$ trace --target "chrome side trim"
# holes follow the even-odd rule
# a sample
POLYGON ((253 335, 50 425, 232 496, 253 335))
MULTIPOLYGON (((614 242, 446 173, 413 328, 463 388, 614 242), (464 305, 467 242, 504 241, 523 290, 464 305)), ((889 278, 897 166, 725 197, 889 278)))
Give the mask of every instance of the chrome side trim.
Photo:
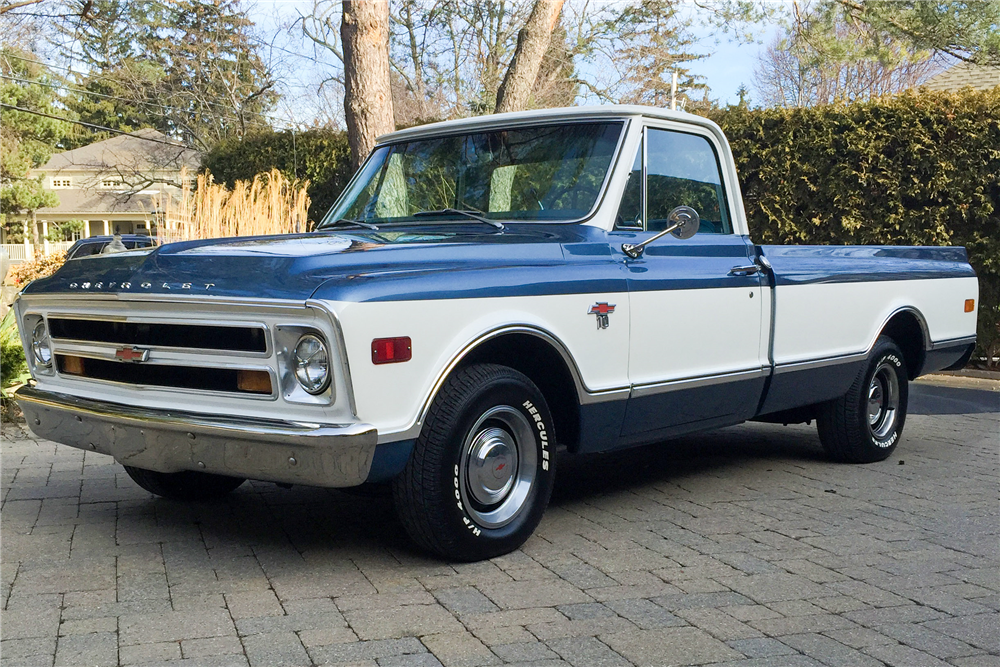
POLYGON ((593 390, 586 386, 576 362, 562 341, 547 331, 530 325, 507 325, 485 332, 464 346, 453 358, 446 367, 434 385, 422 411, 418 423, 422 423, 427 411, 440 388, 454 369, 470 352, 483 343, 503 335, 518 333, 532 335, 549 343, 557 350, 570 371, 577 389, 578 399, 581 404, 599 403, 627 396, 629 391, 627 386, 598 390, 593 390))
POLYGON ((337 313, 321 300, 310 299, 305 302, 306 307, 310 307, 323 312, 330 318, 341 363, 350 411, 353 416, 357 418, 357 409, 354 389, 347 352, 347 348, 340 319, 337 313))
POLYGON ((936 350, 944 348, 956 347, 968 345, 977 343, 977 336, 975 335, 933 342, 930 345, 929 350, 936 350))
POLYGON ((776 364, 774 371, 775 375, 836 365, 859 362, 868 358, 868 352, 863 352, 811 360, 776 364))
POLYGON ((897 315, 905 312, 914 316, 917 320, 923 334, 924 346, 924 350, 930 350, 932 343, 930 338, 929 329, 925 318, 917 309, 911 306, 904 306, 895 310, 886 317, 881 325, 878 329, 875 340, 872 341, 868 347, 869 352, 873 348, 878 338, 884 330, 887 324, 897 315))
POLYGON ((25 414, 29 428, 39 437, 82 449, 110 455, 123 464, 160 472, 199 471, 247 478, 336 488, 363 484, 370 470, 377 441, 377 431, 372 425, 360 423, 326 424, 242 417, 218 416, 168 410, 154 410, 23 387, 14 395, 25 414))
POLYGON ((503 335, 518 333, 532 335, 549 343, 557 350, 569 369, 577 391, 577 398, 582 405, 627 399, 631 388, 627 386, 598 390, 590 390, 584 383, 578 367, 561 340, 548 332, 539 328, 527 325, 506 325, 483 333, 466 344, 448 363, 433 385, 418 414, 416 421, 403 431, 389 434, 383 442, 390 442, 409 439, 417 437, 433 402, 446 380, 466 356, 481 344, 503 335))
POLYGON ((630 398, 639 398, 679 390, 753 379, 766 376, 770 371, 764 367, 711 375, 697 376, 653 383, 633 385, 630 398))

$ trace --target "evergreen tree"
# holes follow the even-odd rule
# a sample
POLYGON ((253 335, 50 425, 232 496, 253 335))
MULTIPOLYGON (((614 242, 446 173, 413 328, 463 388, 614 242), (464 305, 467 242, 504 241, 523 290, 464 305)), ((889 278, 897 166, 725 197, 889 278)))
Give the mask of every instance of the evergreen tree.
MULTIPOLYGON (((90 8, 69 14, 60 26, 63 55, 87 72, 71 76, 77 90, 70 90, 66 103, 84 121, 126 132, 149 126, 204 150, 230 136, 242 137, 256 128, 268 127, 266 113, 277 101, 271 74, 252 33, 253 25, 237 0, 72 0, 90 8)), ((104 137, 90 135, 83 143, 104 137)))
MULTIPOLYGON (((29 170, 46 162, 68 129, 66 123, 4 107, 0 111, 0 208, 0 221, 10 242, 20 242, 23 238, 23 227, 9 219, 9 214, 33 211, 43 207, 58 205, 58 198, 43 189, 40 180, 28 177, 29 170)), ((58 116, 61 111, 55 107, 56 95, 51 87, 52 77, 43 67, 23 58, 30 55, 5 46, 0 52, 0 70, 4 75, 18 80, 3 79, 0 83, 0 100, 6 105, 58 116)))

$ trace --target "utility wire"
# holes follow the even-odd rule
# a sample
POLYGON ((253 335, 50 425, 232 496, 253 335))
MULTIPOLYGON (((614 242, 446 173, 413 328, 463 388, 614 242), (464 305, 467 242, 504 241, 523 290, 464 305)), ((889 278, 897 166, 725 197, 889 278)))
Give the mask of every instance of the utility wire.
POLYGON ((109 132, 120 135, 127 135, 139 139, 151 142, 158 143, 185 150, 195 150, 181 143, 137 135, 133 133, 82 121, 67 118, 28 109, 0 102, 0 108, 10 109, 11 110, 83 126, 100 131, 109 132))
MULTIPOLYGON (((88 76, 91 78, 115 83, 114 79, 102 74, 91 74, 80 72, 69 67, 50 64, 39 60, 16 55, 12 53, 7 53, 3 56, 22 61, 33 63, 48 68, 68 72, 72 74, 88 76)), ((287 119, 277 117, 260 111, 257 115, 284 125, 289 122, 287 119)), ((212 102, 205 101, 201 104, 226 110, 231 112, 235 111, 231 106, 212 102)), ((127 99, 123 101, 135 102, 127 99)))
MULTIPOLYGON (((73 87, 31 80, 0 74, 0 79, 15 81, 31 85, 36 85, 58 90, 62 90, 75 93, 95 96, 100 98, 121 101, 132 104, 153 107, 175 112, 183 115, 189 113, 182 109, 139 100, 110 95, 73 87)), ((271 125, 251 120, 247 121, 236 116, 217 116, 225 119, 237 121, 264 128, 273 129, 271 125)), ((166 114, 159 114, 164 118, 169 119, 166 114)))

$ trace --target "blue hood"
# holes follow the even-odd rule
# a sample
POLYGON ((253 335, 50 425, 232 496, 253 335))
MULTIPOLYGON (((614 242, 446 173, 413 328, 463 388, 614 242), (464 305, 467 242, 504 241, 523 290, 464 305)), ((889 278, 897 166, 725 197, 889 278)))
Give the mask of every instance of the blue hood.
MULTIPOLYGON (((588 226, 521 224, 499 231, 480 229, 480 225, 451 224, 403 228, 387 227, 375 232, 366 230, 169 243, 152 251, 138 251, 69 261, 51 277, 30 283, 24 293, 112 293, 179 294, 302 300, 312 297, 348 301, 391 300, 425 298, 432 292, 438 299, 450 293, 463 296, 539 293, 553 293, 552 281, 563 283, 555 292, 579 290, 581 280, 598 290, 610 277, 610 250, 606 232, 588 226), (580 271, 566 271, 566 264, 578 264, 580 271)), ((616 278, 601 291, 617 291, 625 288, 616 269, 616 278)))

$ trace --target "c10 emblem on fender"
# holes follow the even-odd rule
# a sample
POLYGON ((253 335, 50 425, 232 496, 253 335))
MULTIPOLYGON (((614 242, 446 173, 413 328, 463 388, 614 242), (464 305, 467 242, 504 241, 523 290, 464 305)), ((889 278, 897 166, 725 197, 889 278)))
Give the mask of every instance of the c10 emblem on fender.
POLYGON ((601 302, 591 306, 587 314, 592 314, 597 316, 597 329, 607 329, 609 326, 609 314, 614 313, 615 311, 615 304, 609 304, 605 302, 601 302))

